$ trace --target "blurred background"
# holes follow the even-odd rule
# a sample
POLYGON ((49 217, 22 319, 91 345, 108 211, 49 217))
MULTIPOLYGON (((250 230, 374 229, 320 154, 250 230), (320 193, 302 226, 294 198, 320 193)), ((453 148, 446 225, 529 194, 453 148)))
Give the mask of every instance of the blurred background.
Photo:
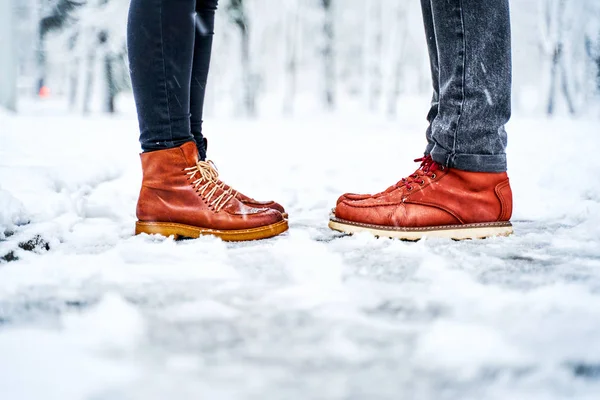
MULTIPOLYGON (((207 96, 206 115, 214 116, 282 114, 289 115, 321 109, 334 110, 349 107, 392 117, 397 116, 405 99, 430 96, 430 79, 419 1, 397 0, 221 0, 217 20, 213 61, 207 96)), ((80 113, 99 112, 114 113, 132 109, 126 50, 126 25, 129 2, 125 0, 0 0, 0 100, 3 106, 16 110, 20 102, 34 100, 51 101, 58 107, 80 113)), ((600 0, 512 0, 514 72, 514 112, 522 114, 598 114, 600 91, 600 0)))

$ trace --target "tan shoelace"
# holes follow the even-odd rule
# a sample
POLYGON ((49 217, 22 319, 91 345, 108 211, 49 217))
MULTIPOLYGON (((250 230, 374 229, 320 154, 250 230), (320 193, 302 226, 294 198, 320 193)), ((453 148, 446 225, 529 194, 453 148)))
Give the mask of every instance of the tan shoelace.
POLYGON ((214 207, 217 212, 221 211, 222 208, 238 194, 230 187, 227 189, 224 188, 224 183, 219 180, 218 172, 212 161, 198 161, 195 166, 185 169, 190 180, 196 179, 192 183, 195 189, 208 201, 210 206, 214 207), (219 189, 223 192, 221 194, 213 199, 219 189))

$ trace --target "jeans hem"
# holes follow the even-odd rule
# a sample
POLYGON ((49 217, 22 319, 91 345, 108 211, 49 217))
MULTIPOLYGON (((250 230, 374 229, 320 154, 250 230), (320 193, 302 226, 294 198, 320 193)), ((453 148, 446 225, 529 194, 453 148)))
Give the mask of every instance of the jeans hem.
POLYGON ((195 142, 193 138, 189 138, 187 139, 180 139, 173 141, 165 141, 153 142, 150 144, 146 144, 142 145, 142 152, 146 153, 147 152, 151 152, 163 150, 167 150, 179 147, 186 143, 191 142, 195 142))
POLYGON ((507 163, 506 154, 488 155, 490 154, 457 154, 451 153, 442 149, 438 146, 435 146, 430 153, 433 160, 442 165, 461 170, 475 172, 489 172, 494 173, 507 171, 507 163))

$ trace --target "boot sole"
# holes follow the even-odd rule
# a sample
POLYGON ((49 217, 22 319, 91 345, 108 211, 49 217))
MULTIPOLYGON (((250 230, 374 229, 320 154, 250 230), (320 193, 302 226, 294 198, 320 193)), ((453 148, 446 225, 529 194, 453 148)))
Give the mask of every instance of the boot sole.
POLYGON ((136 224, 135 234, 138 235, 143 233, 150 234, 157 234, 168 237, 173 236, 175 240, 182 238, 196 238, 208 235, 215 236, 225 241, 250 241, 271 238, 283 233, 289 229, 287 219, 277 223, 257 228, 238 230, 219 230, 197 227, 183 224, 159 222, 145 222, 137 221, 136 224))
POLYGON ((508 236, 514 233, 511 222, 497 222, 439 226, 418 228, 411 228, 393 227, 365 224, 348 221, 331 216, 329 223, 329 227, 333 230, 349 234, 368 232, 377 237, 385 237, 410 241, 417 241, 425 237, 432 238, 446 238, 457 240, 482 239, 499 236, 508 236))

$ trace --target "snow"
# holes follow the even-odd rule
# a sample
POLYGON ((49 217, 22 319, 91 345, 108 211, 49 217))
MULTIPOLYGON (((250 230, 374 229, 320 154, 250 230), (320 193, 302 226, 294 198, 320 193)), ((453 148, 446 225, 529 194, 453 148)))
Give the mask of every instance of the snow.
POLYGON ((8 192, 0 188, 0 210, 3 210, 0 214, 0 238, 4 238, 6 232, 11 232, 20 224, 25 224, 27 221, 26 213, 22 204, 8 192))
POLYGON ((515 198, 514 237, 466 242, 427 240, 416 243, 376 239, 364 234, 345 238, 327 229, 327 216, 338 195, 347 191, 379 191, 413 171, 424 146, 424 99, 411 100, 396 122, 355 112, 285 119, 267 117, 254 121, 217 119, 206 121, 211 156, 226 182, 255 198, 279 200, 290 212, 291 231, 276 239, 231 245, 210 237, 179 242, 159 237, 133 236, 136 198, 141 178, 135 117, 130 113, 110 118, 96 115, 85 118, 63 113, 45 105, 29 107, 19 115, 0 114, 0 232, 13 233, 0 241, 0 258, 11 251, 18 261, 0 263, 0 391, 2 399, 276 399, 326 398, 331 399, 558 399, 562 398, 595 399, 600 391, 600 180, 598 120, 543 119, 515 117, 509 127, 509 170, 515 198), (28 251, 18 246, 36 237, 49 244, 28 251))

